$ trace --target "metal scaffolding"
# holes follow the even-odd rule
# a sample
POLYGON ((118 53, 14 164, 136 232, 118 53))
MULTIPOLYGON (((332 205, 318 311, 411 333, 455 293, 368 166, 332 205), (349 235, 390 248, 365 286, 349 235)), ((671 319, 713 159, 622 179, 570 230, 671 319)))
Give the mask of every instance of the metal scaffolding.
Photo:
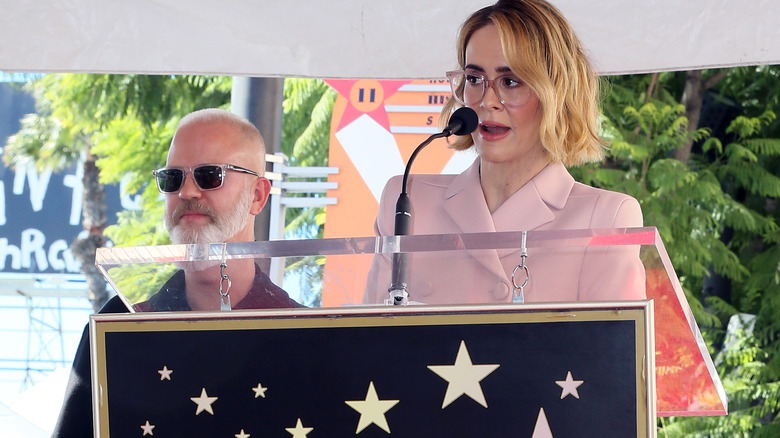
MULTIPOLYGON (((66 349, 64 338, 64 328, 63 310, 74 310, 63 303, 69 298, 84 299, 88 304, 86 283, 82 274, 36 274, 0 273, 0 296, 14 296, 23 298, 24 305, 2 305, 5 310, 16 310, 26 312, 27 326, 25 331, 23 327, 14 327, 12 332, 3 336, 16 336, 26 332, 26 350, 23 358, 6 356, 0 359, 0 369, 7 371, 22 371, 24 375, 20 390, 24 390, 34 385, 57 368, 69 365, 72 360, 72 353, 66 349)), ((5 355, 12 353, 6 349, 5 355)))

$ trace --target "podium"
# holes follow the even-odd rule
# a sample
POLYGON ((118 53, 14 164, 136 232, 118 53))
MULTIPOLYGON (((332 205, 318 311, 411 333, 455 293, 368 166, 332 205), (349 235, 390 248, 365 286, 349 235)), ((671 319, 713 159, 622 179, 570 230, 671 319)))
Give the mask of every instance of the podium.
MULTIPOLYGON (((317 302, 315 308, 218 312, 138 312, 122 315, 93 315, 91 322, 96 437, 104 437, 138 433, 165 436, 199 433, 244 436, 386 436, 473 436, 480 434, 523 436, 581 436, 584 429, 598 436, 655 436, 655 415, 726 415, 727 404, 724 390, 656 229, 648 228, 376 237, 99 249, 97 265, 130 308, 146 300, 177 270, 253 260, 297 300, 317 302), (458 262, 495 257, 509 274, 523 260, 533 281, 524 304, 515 303, 490 281, 492 302, 424 304, 416 297, 436 297, 438 284, 461 284, 482 294, 481 285, 458 262), (408 256, 410 306, 361 305, 363 295, 387 289, 388 265, 396 254, 408 256), (611 296, 588 287, 611 287, 617 277, 635 286, 640 277, 643 299, 632 300, 532 302, 540 297, 611 296), (582 279, 575 292, 542 290, 570 281, 572 276, 582 279), (642 275, 623 276, 626 266, 642 275)), ((613 296, 623 296, 619 286, 613 296)))

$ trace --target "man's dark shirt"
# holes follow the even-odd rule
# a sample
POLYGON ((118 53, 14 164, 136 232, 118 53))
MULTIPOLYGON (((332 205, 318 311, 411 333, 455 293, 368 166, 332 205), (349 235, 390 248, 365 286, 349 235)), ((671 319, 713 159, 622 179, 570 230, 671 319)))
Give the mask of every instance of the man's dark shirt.
MULTIPOLYGON (((92 389, 91 372, 90 339, 87 325, 84 330, 74 359, 61 411, 52 437, 75 438, 89 437, 93 436, 92 389)), ((233 309, 291 308, 303 306, 290 298, 286 292, 271 282, 267 275, 256 265, 253 286, 247 294, 233 309)), ((179 270, 149 300, 135 305, 136 311, 186 311, 191 310, 186 300, 184 271, 179 270)), ((113 296, 98 313, 128 313, 128 309, 118 296, 113 296)))
MULTIPOLYGON (((238 310, 243 309, 260 309, 301 307, 301 305, 290 298, 287 293, 272 282, 269 277, 256 266, 252 287, 244 298, 231 308, 238 310)), ((184 272, 180 270, 175 273, 161 288, 158 292, 148 300, 134 305, 135 311, 192 311, 187 301, 185 291, 185 279, 184 272)), ((215 301, 219 298, 215 295, 215 301)))

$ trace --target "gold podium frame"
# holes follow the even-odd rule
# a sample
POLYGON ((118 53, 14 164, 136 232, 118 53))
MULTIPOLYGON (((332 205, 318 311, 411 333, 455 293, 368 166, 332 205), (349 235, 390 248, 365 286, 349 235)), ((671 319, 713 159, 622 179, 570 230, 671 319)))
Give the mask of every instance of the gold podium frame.
MULTIPOLYGON (((351 330, 373 330, 389 337, 377 338, 375 343, 350 346, 355 349, 404 346, 398 351, 425 354, 435 345, 447 344, 453 359, 457 346, 450 340, 427 339, 429 344, 414 342, 405 345, 411 338, 392 339, 393 332, 418 333, 434 328, 436 333, 450 333, 463 326, 471 333, 484 327, 491 334, 490 341, 504 347, 486 351, 513 353, 510 341, 498 339, 505 333, 533 329, 535 333, 551 332, 548 328, 575 330, 578 324, 615 323, 616 333, 604 336, 626 336, 625 327, 633 327, 634 353, 631 357, 631 370, 625 374, 633 379, 619 384, 633 386, 635 391, 636 437, 656 437, 654 316, 652 301, 607 303, 566 303, 513 305, 368 307, 223 312, 219 313, 150 313, 94 315, 90 322, 93 364, 93 396, 96 422, 94 436, 105 438, 121 435, 117 425, 127 419, 131 428, 135 422, 134 433, 139 433, 139 427, 156 426, 159 436, 171 436, 172 432, 163 428, 159 417, 145 419, 137 413, 152 406, 134 399, 136 389, 152 379, 158 388, 166 384, 162 372, 149 367, 145 359, 157 353, 160 368, 166 365, 167 350, 201 352, 213 346, 201 338, 205 335, 221 339, 262 337, 266 340, 295 332, 298 340, 310 334, 321 336, 325 331, 338 330, 340 334, 335 342, 352 342, 351 330), (177 342, 168 349, 154 350, 147 340, 176 335, 177 342), (117 361, 129 372, 118 370, 117 361), (122 352, 120 358, 111 357, 112 353, 122 352)), ((355 430, 357 415, 343 402, 370 398, 364 393, 344 395, 342 402, 331 405, 335 413, 328 415, 335 420, 348 417, 346 430, 355 430)), ((195 415, 196 403, 177 397, 179 405, 171 407, 169 418, 182 413, 191 423, 217 419, 202 411, 195 415)), ((360 366, 354 361, 346 364, 330 356, 325 363, 314 363, 319 369, 311 371, 311 376, 334 374, 344 376, 345 370, 360 366)), ((499 404, 511 401, 522 392, 510 386, 503 386, 502 394, 486 394, 486 405, 499 410, 499 404), (500 402, 490 403, 491 398, 500 397, 500 402)), ((385 399, 393 376, 371 372, 371 388, 377 385, 380 399, 385 399)), ((557 346, 561 339, 548 339, 543 345, 554 361, 568 353, 557 346)), ((227 408, 228 398, 222 397, 218 384, 210 392, 225 400, 216 413, 239 412, 241 406, 227 408)), ((263 354, 260 348, 249 354, 224 347, 219 350, 225 360, 225 352, 244 359, 263 354)), ((607 421, 609 416, 596 403, 587 421, 607 421)), ((488 412, 464 395, 461 405, 480 413, 488 412)), ((281 351, 277 351, 267 361, 284 368, 286 362, 281 351)), ((598 353, 608 356, 620 343, 605 342, 598 353)), ((173 381, 177 381, 176 368, 198 368, 199 364, 186 361, 173 368, 173 381)), ((306 394, 291 394, 287 404, 306 403, 306 394)), ((326 428, 315 423, 303 425, 330 436, 326 428)), ((399 421, 390 420, 386 426, 395 432, 403 428, 399 421)), ((251 433, 248 427, 236 425, 230 433, 251 433)), ((225 386, 238 379, 237 375, 220 377, 225 386)), ((475 354, 468 360, 476 365, 484 363, 484 358, 475 354)), ((228 361, 224 369, 210 371, 232 374, 228 361)), ((282 425, 273 426, 269 422, 268 427, 283 435, 282 425)), ((271 436, 268 431, 252 430, 259 436, 271 436)), ((187 398, 196 398, 200 392, 191 390, 187 398)), ((549 426, 554 433, 557 427, 551 416, 549 426)), ((312 387, 310 395, 325 391, 312 387)), ((440 379, 431 371, 425 378, 440 379)), ((397 397, 400 407, 409 400, 397 397)), ((364 392, 370 381, 360 382, 364 392)), ((477 340, 469 342, 477 352, 477 340)), ((624 395, 617 391, 605 397, 624 395)), ((289 420, 285 428, 297 426, 289 420)), ((549 381, 552 390, 561 390, 549 381)), ((545 360, 534 355, 537 363, 545 360)), ((590 403, 578 397, 576 402, 590 403)), ((522 406, 512 406, 520 413, 522 406)), ((280 348, 276 343, 267 348, 280 348)), ((573 397, 564 402, 575 403, 573 397)), ((380 427, 369 423, 366 427, 380 427)), ((328 355, 326 347, 321 354, 328 355)), ((626 352, 613 352, 625 356, 626 352)), ((287 343, 293 349, 295 343, 287 343)))

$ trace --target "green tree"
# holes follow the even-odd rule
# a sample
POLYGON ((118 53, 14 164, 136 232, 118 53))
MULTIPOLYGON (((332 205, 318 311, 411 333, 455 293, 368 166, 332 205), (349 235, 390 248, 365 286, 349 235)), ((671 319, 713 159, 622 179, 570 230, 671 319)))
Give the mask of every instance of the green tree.
MULTIPOLYGON (((193 109, 223 105, 229 102, 230 85, 229 78, 126 75, 50 74, 31 81, 26 86, 36 98, 38 112, 24 117, 19 133, 9 138, 3 159, 13 168, 33 161, 39 170, 58 170, 82 159, 84 171, 83 227, 88 231, 88 237, 76 239, 71 246, 74 255, 81 264, 87 280, 90 299, 95 310, 101 308, 107 298, 105 281, 95 266, 95 250, 108 242, 104 234, 107 223, 104 183, 116 183, 128 176, 130 190, 143 190, 144 207, 151 207, 152 190, 144 189, 149 180, 148 171, 164 160, 167 145, 178 117, 193 109)), ((159 233, 152 231, 134 239, 159 239, 159 233)), ((125 222, 136 213, 128 212, 119 221, 125 222)), ((152 225, 147 231, 157 229, 152 225)), ((139 221, 131 221, 135 227, 139 221)), ((131 237, 126 232, 122 237, 131 237)))
POLYGON ((777 88, 776 68, 761 67, 697 72, 677 72, 609 78, 609 91, 604 100, 604 132, 612 143, 606 162, 574 169, 575 177, 587 183, 628 193, 640 200, 646 224, 657 226, 712 353, 730 399, 731 413, 725 417, 678 418, 664 419, 660 422, 659 436, 777 436, 780 395, 778 388, 778 303, 778 232, 775 201, 780 193, 780 181, 776 172, 780 145, 776 125, 777 97, 769 92, 777 88), (739 102, 740 96, 745 98, 745 104, 734 105, 736 116, 721 127, 698 125, 705 96, 712 102, 739 102), (730 294, 726 296, 707 296, 704 292, 704 281, 717 274, 730 282, 730 294), (733 316, 742 313, 757 315, 750 329, 729 333, 730 341, 725 343, 726 325, 733 316))

